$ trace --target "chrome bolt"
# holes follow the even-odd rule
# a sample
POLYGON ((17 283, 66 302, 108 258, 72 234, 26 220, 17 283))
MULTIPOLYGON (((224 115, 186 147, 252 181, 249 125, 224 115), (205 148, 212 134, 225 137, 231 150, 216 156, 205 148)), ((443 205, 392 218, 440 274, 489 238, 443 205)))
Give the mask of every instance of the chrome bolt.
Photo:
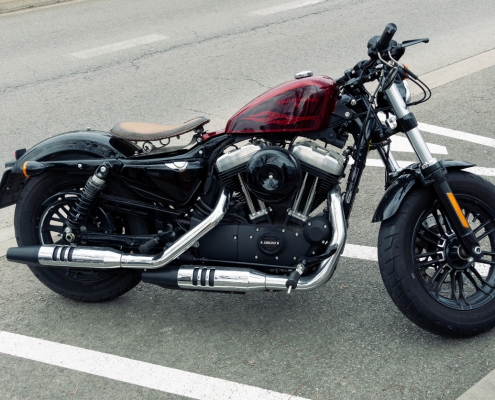
POLYGON ((345 114, 344 114, 346 118, 348 118, 352 115, 351 114, 350 112, 345 112, 345 114))
POLYGON ((296 260, 296 257, 293 257, 294 260, 296 260))
POLYGON ((203 150, 199 150, 199 153, 200 155, 203 154, 203 150))
POLYGON ((352 99, 350 103, 352 105, 350 106, 355 106, 357 103, 358 102, 354 99, 352 99))
POLYGON ((285 229, 282 229, 282 233, 285 233, 285 229))
POLYGON ((101 172, 104 173, 108 170, 107 169, 105 166, 102 166, 100 169, 101 172))
POLYGON ((470 263, 474 262, 474 258, 472 257, 470 257, 466 260, 470 263))
POLYGON ((478 255, 480 255, 482 252, 480 247, 479 246, 475 246, 477 247, 474 247, 473 252, 478 255))
POLYGON ((79 169, 83 169, 81 168, 83 167, 81 163, 80 163, 77 165, 79 169))
POLYGON ((258 228, 256 228, 256 232, 259 232, 261 230, 258 228))
POLYGON ((324 225, 323 228, 326 229, 327 227, 327 225, 324 225))
POLYGON ((254 236, 250 235, 250 239, 254 238, 252 237, 254 236))
POLYGON ((255 259, 258 259, 258 256, 256 254, 255 259))
POLYGON ((233 239, 236 240, 237 240, 237 236, 234 236, 233 239))
POLYGON ((296 238, 299 234, 297 233, 295 233, 296 238))
POLYGON ((311 226, 311 222, 308 222, 307 225, 310 226, 311 226))

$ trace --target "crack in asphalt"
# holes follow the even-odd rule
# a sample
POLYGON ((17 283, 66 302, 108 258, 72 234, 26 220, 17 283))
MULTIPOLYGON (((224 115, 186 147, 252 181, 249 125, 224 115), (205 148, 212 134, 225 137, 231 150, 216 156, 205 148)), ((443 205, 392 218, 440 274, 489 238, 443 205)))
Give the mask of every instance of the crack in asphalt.
MULTIPOLYGON (((333 9, 327 8, 291 18, 286 18, 282 20, 275 21, 237 31, 217 34, 203 39, 188 42, 176 45, 163 49, 145 52, 139 56, 129 60, 128 58, 114 61, 98 66, 88 67, 87 69, 74 71, 69 73, 59 74, 55 76, 34 81, 11 86, 6 86, 0 89, 0 93, 4 94, 27 87, 31 87, 64 79, 99 72, 127 64, 131 64, 137 72, 139 65, 136 65, 139 61, 150 58, 156 55, 165 54, 171 52, 217 40, 226 39, 237 36, 254 32, 274 26, 284 24, 314 16, 326 13, 335 9, 335 4, 333 4, 333 9)), ((256 80, 251 79, 263 87, 267 87, 256 80)))

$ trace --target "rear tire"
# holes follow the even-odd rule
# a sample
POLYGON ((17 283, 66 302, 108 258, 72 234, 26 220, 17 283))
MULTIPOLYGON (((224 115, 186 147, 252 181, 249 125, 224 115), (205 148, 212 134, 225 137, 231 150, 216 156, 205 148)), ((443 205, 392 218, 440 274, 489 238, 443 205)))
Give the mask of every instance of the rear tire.
POLYGON ((378 254, 380 270, 386 289, 396 305, 412 322, 429 331, 439 335, 451 337, 469 337, 491 329, 495 324, 495 186, 478 176, 462 171, 454 171, 448 173, 448 182, 481 245, 484 255, 481 262, 471 263, 459 257, 457 249, 459 243, 443 210, 432 188, 417 187, 410 191, 395 215, 381 224, 379 237, 378 254))
MULTIPOLYGON (((14 221, 16 238, 19 247, 44 244, 50 244, 59 241, 64 242, 61 237, 57 238, 56 232, 62 233, 66 211, 75 200, 73 193, 80 191, 87 181, 88 176, 76 175, 71 175, 61 172, 49 172, 29 179, 22 192, 16 207, 14 221)), ((38 279, 53 291, 71 299, 84 302, 98 302, 112 299, 126 293, 140 282, 140 275, 129 271, 121 271, 59 268, 51 268, 34 265, 27 265, 38 279)), ((141 235, 149 233, 144 219, 132 216, 107 213, 103 210, 99 209, 92 212, 92 216, 98 213, 106 216, 106 224, 118 220, 117 229, 114 233, 123 233, 141 235)), ((107 187, 105 191, 117 196, 133 198, 132 191, 110 178, 107 182, 107 187)))

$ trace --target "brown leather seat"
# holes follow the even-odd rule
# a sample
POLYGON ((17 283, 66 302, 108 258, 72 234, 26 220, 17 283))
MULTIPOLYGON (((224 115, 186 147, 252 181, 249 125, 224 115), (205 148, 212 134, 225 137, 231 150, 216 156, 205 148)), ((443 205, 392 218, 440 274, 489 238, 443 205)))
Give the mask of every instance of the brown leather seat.
POLYGON ((173 126, 158 124, 134 122, 122 122, 113 127, 110 132, 114 136, 129 140, 142 141, 148 141, 164 139, 184 134, 202 126, 211 121, 204 117, 199 117, 179 125, 173 126))

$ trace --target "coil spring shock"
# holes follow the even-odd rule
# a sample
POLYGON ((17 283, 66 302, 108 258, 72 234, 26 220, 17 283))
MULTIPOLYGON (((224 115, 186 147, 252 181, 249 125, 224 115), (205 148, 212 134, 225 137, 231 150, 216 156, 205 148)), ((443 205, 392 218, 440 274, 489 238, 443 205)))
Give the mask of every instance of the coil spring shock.
POLYGON ((100 194, 105 189, 106 185, 105 179, 108 175, 110 168, 109 164, 103 164, 97 168, 93 176, 88 179, 73 207, 69 211, 66 223, 67 226, 64 237, 68 242, 72 242, 76 239, 73 231, 79 229, 81 225, 85 220, 87 216, 96 202, 100 194))

